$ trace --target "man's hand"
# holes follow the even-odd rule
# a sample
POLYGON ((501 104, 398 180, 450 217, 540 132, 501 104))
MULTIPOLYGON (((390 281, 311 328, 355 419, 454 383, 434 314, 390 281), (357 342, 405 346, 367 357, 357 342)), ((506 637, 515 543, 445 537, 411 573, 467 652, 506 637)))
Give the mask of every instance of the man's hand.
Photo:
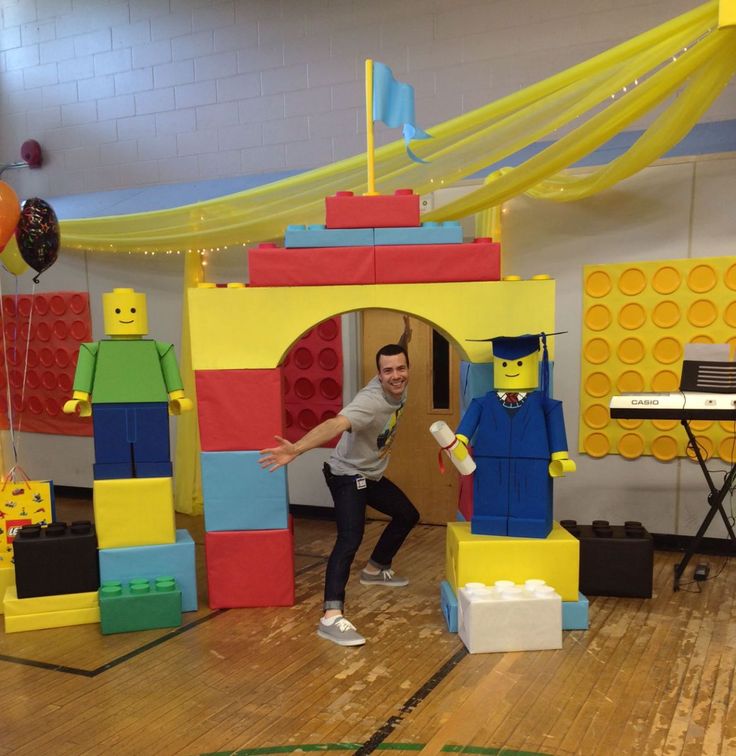
POLYGON ((554 478, 558 477, 562 477, 567 473, 571 473, 576 471, 576 465, 574 461, 568 458, 567 453, 563 452, 553 453, 548 469, 549 475, 554 478))
POLYGON ((267 469, 272 472, 289 463, 299 455, 296 445, 277 435, 273 437, 279 442, 278 446, 260 450, 259 464, 263 469, 267 469))
POLYGON ((407 315, 402 315, 403 319, 404 329, 402 335, 397 343, 406 349, 407 349, 412 337, 412 329, 410 323, 410 317, 407 315))
POLYGON ((91 404, 89 400, 91 394, 81 391, 75 391, 73 394, 73 398, 67 401, 63 406, 63 413, 68 414, 75 414, 78 410, 79 417, 89 417, 92 413, 91 404))

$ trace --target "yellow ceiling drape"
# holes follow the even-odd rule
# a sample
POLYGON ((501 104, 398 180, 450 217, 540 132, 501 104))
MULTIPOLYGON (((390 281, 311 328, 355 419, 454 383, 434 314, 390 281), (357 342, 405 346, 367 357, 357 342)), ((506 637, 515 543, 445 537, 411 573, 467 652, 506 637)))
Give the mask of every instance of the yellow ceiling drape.
MULTIPOLYGON (((572 200, 591 195, 635 173, 665 153, 693 127, 736 71, 736 28, 718 28, 718 1, 714 0, 584 62, 483 107, 428 129, 433 138, 412 144, 414 150, 428 163, 410 163, 400 140, 375 151, 377 187, 384 194, 407 186, 422 194, 453 183, 491 165, 502 164, 520 150, 546 139, 552 141, 545 149, 515 167, 497 171, 481 187, 425 216, 426 221, 457 218, 495 206, 523 191, 539 199, 572 200), (657 108, 660 112, 631 148, 607 166, 581 174, 565 174, 566 169, 657 108)), ((366 191, 366 155, 360 155, 287 179, 215 199, 166 210, 61 222, 63 246, 99 252, 169 252, 247 244, 281 236, 288 223, 323 223, 325 196, 340 190, 366 191)))

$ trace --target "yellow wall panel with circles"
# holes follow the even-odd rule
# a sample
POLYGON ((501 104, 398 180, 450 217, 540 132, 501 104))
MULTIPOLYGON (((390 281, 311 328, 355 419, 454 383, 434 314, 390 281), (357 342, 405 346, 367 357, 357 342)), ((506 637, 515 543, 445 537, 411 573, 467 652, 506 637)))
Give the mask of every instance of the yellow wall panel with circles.
MULTIPOLYGON (((608 409, 610 396, 626 392, 665 392, 678 391, 685 345, 693 342, 730 344, 732 358, 736 349, 736 256, 690 259, 585 266, 583 272, 583 307, 580 414, 580 451, 594 457, 617 454, 629 459, 650 455, 663 462, 693 454, 686 448, 687 437, 679 422, 674 420, 611 420, 608 409)), ((736 422, 694 421, 691 426, 704 454, 728 462, 736 461, 736 422)))

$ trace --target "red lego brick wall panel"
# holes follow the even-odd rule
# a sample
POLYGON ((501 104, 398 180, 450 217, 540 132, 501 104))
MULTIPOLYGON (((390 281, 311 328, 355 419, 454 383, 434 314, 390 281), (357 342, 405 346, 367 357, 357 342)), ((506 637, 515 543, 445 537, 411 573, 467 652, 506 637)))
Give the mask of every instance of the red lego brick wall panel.
POLYGON ((205 548, 210 609, 242 607, 291 606, 294 602, 293 524, 290 517, 290 528, 282 530, 236 531, 205 532, 205 548))
POLYGON ((334 196, 326 197, 326 228, 373 228, 396 227, 411 227, 420 225, 419 197, 409 189, 396 190, 395 195, 375 195, 371 196, 355 195, 351 192, 339 192, 334 196))
POLYGON ((397 245, 377 246, 375 250, 376 270, 376 283, 421 283, 444 282, 491 281, 500 280, 500 245, 492 242, 488 239, 477 239, 472 243, 433 245, 397 245))
MULTIPOLYGON (((322 322, 307 333, 292 347, 283 364, 284 380, 284 395, 286 411, 285 426, 285 437, 291 441, 296 441, 319 423, 336 415, 343 406, 343 360, 340 316, 322 322)), ((335 447, 336 439, 323 446, 335 447)))
POLYGON ((306 286, 374 284, 375 278, 374 247, 370 246, 285 249, 269 243, 260 245, 248 251, 249 286, 306 286))
POLYGON ((203 451, 244 451, 259 450, 274 444, 274 434, 284 435, 284 409, 282 368, 270 369, 230 370, 197 370, 195 375, 201 447, 203 451))
POLYGON ((2 296, 2 350, 4 357, 0 366, 0 428, 9 429, 8 398, 14 428, 29 432, 84 436, 92 436, 92 423, 62 412, 63 403, 71 398, 73 382, 80 344, 91 339, 91 320, 88 292, 51 292, 42 294, 12 296, 2 296))

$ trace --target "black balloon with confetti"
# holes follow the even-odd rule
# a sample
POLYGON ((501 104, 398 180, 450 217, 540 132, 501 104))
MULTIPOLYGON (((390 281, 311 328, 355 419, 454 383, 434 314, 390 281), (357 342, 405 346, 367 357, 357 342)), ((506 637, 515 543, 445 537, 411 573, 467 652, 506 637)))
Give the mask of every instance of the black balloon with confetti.
MULTIPOLYGON (((16 238, 21 255, 26 263, 40 275, 56 261, 58 254, 60 239, 58 220, 53 208, 45 201, 39 198, 30 198, 23 203, 19 220, 16 230, 16 238)), ((38 274, 32 279, 38 283, 38 274)))

